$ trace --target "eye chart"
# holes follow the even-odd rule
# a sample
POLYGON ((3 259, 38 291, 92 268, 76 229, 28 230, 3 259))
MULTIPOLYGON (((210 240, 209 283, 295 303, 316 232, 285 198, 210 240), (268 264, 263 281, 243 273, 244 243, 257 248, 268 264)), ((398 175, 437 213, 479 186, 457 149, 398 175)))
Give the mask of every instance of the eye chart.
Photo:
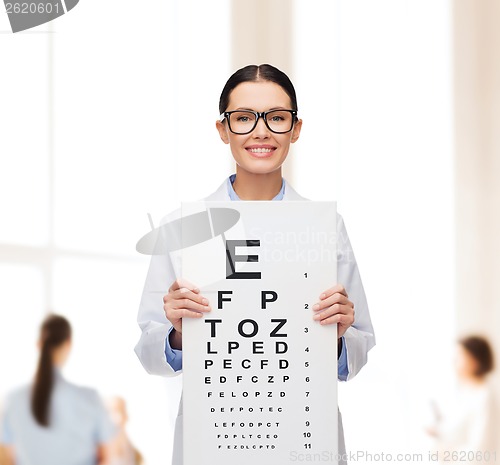
POLYGON ((182 247, 179 251, 183 277, 200 288, 200 293, 208 299, 212 310, 199 319, 187 318, 183 319, 183 363, 184 465, 256 465, 283 465, 297 461, 298 454, 320 454, 327 451, 336 457, 338 436, 337 399, 337 325, 321 325, 313 319, 312 307, 321 293, 336 284, 336 202, 290 201, 244 201, 222 202, 194 202, 182 204, 182 247))

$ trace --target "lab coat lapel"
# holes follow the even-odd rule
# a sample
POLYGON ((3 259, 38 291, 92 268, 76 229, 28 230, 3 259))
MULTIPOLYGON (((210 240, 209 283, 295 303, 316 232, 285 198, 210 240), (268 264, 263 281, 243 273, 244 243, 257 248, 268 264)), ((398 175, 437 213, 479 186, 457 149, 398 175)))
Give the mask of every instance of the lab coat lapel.
POLYGON ((303 197, 296 192, 289 183, 285 180, 286 183, 285 188, 285 192, 283 198, 284 201, 303 201, 310 200, 304 197, 303 197))
POLYGON ((217 190, 208 196, 203 200, 207 201, 228 201, 232 200, 230 199, 227 187, 227 177, 222 183, 217 189, 217 190))

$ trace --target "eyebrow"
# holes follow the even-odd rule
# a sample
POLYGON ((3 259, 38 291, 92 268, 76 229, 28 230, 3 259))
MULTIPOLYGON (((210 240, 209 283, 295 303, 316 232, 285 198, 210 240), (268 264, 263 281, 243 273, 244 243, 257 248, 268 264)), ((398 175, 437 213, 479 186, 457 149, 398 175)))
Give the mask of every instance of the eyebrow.
MULTIPOLYGON (((235 110, 232 111, 256 111, 256 110, 249 108, 244 108, 240 107, 235 110)), ((289 108, 283 107, 274 107, 267 110, 265 111, 283 110, 287 109, 289 108)))

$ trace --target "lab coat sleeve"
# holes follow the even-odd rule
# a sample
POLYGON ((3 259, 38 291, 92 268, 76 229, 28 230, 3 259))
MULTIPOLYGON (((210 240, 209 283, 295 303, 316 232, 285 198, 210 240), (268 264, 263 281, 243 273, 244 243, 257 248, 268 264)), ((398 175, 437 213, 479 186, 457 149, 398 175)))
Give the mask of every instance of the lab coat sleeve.
MULTIPOLYGON (((165 316, 163 308, 163 296, 168 293, 168 289, 178 276, 169 254, 164 255, 152 255, 142 295, 137 320, 142 333, 135 348, 135 352, 146 371, 150 374, 169 377, 179 375, 183 370, 175 370, 167 361, 165 353, 167 335, 172 325, 165 316)), ((180 216, 180 209, 163 218, 161 224, 180 216)))
POLYGON ((348 373, 345 379, 347 381, 353 379, 367 362, 367 356, 368 352, 375 344, 375 337, 367 302, 359 271, 343 220, 342 216, 337 214, 337 281, 344 286, 348 294, 349 298, 354 304, 355 320, 352 326, 348 328, 344 336, 344 340, 347 357, 348 373))

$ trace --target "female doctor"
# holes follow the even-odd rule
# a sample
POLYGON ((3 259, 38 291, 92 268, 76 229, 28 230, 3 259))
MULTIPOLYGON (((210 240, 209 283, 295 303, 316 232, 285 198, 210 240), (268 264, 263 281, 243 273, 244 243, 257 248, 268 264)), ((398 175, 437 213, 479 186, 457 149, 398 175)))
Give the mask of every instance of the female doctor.
MULTIPOLYGON (((236 164, 236 172, 224 180, 216 191, 203 200, 207 201, 230 200, 281 200, 308 201, 294 190, 282 176, 282 166, 287 157, 290 145, 299 139, 302 122, 297 116, 298 107, 294 87, 287 75, 271 65, 250 65, 236 71, 228 80, 221 94, 219 104, 220 120, 215 123, 222 142, 229 145, 236 164)), ((135 350, 145 369, 152 374, 172 377, 182 372, 182 318, 199 318, 211 310, 207 300, 196 286, 181 277, 177 265, 163 255, 153 255, 143 293, 138 316, 138 321, 142 334, 135 350), (163 294, 163 303, 159 296, 163 294)), ((352 379, 367 361, 367 353, 376 344, 366 299, 358 269, 342 218, 337 213, 337 272, 338 282, 322 292, 312 310, 311 318, 321 325, 337 324, 338 330, 338 377, 342 382, 352 379)), ((182 465, 182 401, 181 397, 174 438, 173 465, 182 465)), ((339 411, 339 454, 345 453, 342 419, 339 411)), ((164 218, 162 222, 168 222, 180 217, 180 208, 164 218)))

